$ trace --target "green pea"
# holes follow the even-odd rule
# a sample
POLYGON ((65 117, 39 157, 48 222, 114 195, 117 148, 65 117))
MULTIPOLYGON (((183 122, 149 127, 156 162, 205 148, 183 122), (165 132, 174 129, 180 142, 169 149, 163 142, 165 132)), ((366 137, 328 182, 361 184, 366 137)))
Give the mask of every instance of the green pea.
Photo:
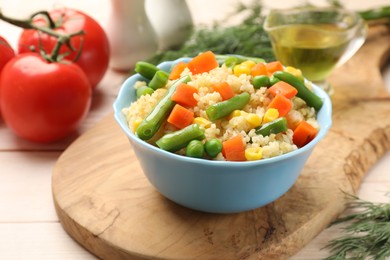
POLYGON ((147 86, 142 86, 138 88, 137 87, 136 93, 137 99, 144 95, 148 94, 151 95, 154 91, 153 89, 147 86))
POLYGON ((213 158, 217 156, 222 150, 222 142, 219 140, 214 138, 207 141, 206 142, 204 146, 206 152, 209 156, 213 158))
POLYGON ((197 140, 194 140, 190 141, 186 148, 186 156, 191 157, 198 158, 202 158, 204 154, 204 146, 202 142, 202 141, 197 140))
POLYGON ((256 76, 252 79, 252 83, 255 89, 258 89, 262 87, 269 87, 270 85, 270 78, 268 76, 264 75, 258 75, 260 76, 256 76))

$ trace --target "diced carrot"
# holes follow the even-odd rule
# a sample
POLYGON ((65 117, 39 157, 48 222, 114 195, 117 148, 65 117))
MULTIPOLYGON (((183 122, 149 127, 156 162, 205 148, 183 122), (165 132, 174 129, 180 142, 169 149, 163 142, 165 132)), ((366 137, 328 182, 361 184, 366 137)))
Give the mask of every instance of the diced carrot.
POLYGON ((183 62, 179 62, 173 67, 169 75, 169 80, 172 80, 179 79, 181 74, 184 70, 186 67, 187 69, 187 64, 183 62))
POLYGON ((178 104, 176 104, 172 110, 167 120, 167 122, 168 122, 173 125, 180 129, 181 129, 193 123, 194 117, 194 113, 191 111, 178 104))
POLYGON ((268 89, 271 94, 275 96, 278 94, 281 94, 286 97, 290 99, 294 97, 298 92, 298 90, 294 87, 287 83, 283 81, 280 81, 276 83, 269 88, 268 89))
POLYGON ((193 107, 197 105, 197 101, 194 97, 194 93, 198 93, 197 89, 187 84, 182 83, 178 86, 176 90, 173 94, 171 98, 171 100, 172 100, 179 104, 183 106, 189 107, 193 107))
POLYGON ((221 96, 223 100, 226 100, 231 98, 235 95, 232 89, 228 83, 226 82, 221 82, 223 83, 213 84, 212 86, 214 90, 218 92, 221 96))
POLYGON ((267 69, 265 64, 261 62, 258 63, 254 66, 251 68, 251 74, 253 77, 261 75, 268 75, 267 69))
POLYGON ((218 62, 213 52, 209 51, 202 53, 192 59, 187 65, 187 66, 192 73, 193 74, 197 74, 207 72, 219 66, 218 62))
POLYGON ((244 161, 246 160, 245 153, 245 146, 243 141, 243 137, 239 134, 230 139, 225 141, 222 143, 223 147, 222 149, 222 153, 224 157, 227 161, 244 161))
POLYGON ((281 62, 277 61, 273 61, 273 62, 266 63, 266 65, 267 71, 269 75, 272 75, 274 72, 283 70, 283 64, 282 66, 281 62))
POLYGON ((279 117, 283 117, 284 116, 291 110, 293 105, 291 100, 280 94, 277 94, 271 101, 269 105, 269 108, 273 108, 277 109, 279 113, 279 117))
POLYGON ((311 125, 305 121, 302 121, 296 128, 294 131, 293 136, 293 143, 297 145, 298 147, 302 147, 304 146, 312 140, 314 139, 317 134, 318 130, 311 125))

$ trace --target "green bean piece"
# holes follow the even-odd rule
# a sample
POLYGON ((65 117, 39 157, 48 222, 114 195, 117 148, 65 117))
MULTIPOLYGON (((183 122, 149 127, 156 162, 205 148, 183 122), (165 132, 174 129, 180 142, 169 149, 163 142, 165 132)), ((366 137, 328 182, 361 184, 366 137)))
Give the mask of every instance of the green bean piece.
POLYGON ((259 127, 255 129, 255 133, 259 135, 267 136, 271 134, 276 134, 287 131, 288 129, 287 121, 286 118, 282 117, 280 117, 259 127))
POLYGON ((214 138, 209 140, 204 144, 204 146, 205 150, 208 155, 213 158, 215 158, 221 151, 222 153, 222 142, 219 140, 214 138))
POLYGON ((224 64, 228 67, 231 68, 238 64, 239 64, 245 61, 249 60, 253 61, 257 63, 261 62, 265 62, 265 60, 261 58, 251 57, 240 55, 216 55, 216 58, 219 64, 224 64))
POLYGON ((280 80, 281 80, 291 85, 296 88, 298 92, 296 96, 302 99, 306 102, 306 104, 312 107, 317 111, 321 108, 323 104, 323 100, 319 97, 313 92, 305 86, 305 84, 298 79, 298 78, 291 74, 287 72, 283 71, 278 71, 273 74, 273 75, 280 80))
POLYGON ((138 61, 135 65, 135 71, 147 79, 151 80, 154 76, 156 72, 160 70, 159 68, 152 64, 147 62, 142 61, 138 61))
POLYGON ((221 63, 224 63, 227 67, 232 68, 236 65, 239 64, 239 59, 237 57, 231 56, 233 57, 230 57, 225 60, 221 63))
POLYGON ((198 140, 193 140, 189 142, 186 148, 186 156, 191 157, 198 158, 202 158, 204 154, 205 150, 202 141, 198 140))
POLYGON ((162 70, 158 70, 160 71, 157 71, 149 83, 148 86, 154 90, 164 87, 167 84, 169 75, 168 73, 162 70))
POLYGON ((168 90, 164 97, 160 100, 152 110, 150 114, 143 120, 136 130, 136 134, 140 139, 144 140, 148 140, 152 138, 169 115, 175 104, 175 102, 171 100, 171 98, 177 87, 181 84, 190 81, 190 77, 188 75, 177 80, 173 84, 168 90))
POLYGON ((258 75, 260 76, 255 76, 252 80, 252 84, 256 90, 262 87, 269 87, 271 85, 270 82, 270 78, 268 76, 264 75, 258 75))
POLYGON ((272 75, 270 78, 270 86, 271 86, 280 81, 280 80, 272 75))
POLYGON ((206 109, 206 113, 208 117, 211 121, 215 121, 229 115, 229 114, 235 110, 240 110, 244 108, 246 104, 250 101, 250 94, 246 92, 237 95, 227 100, 214 104, 210 106, 206 109))
POLYGON ((185 147, 189 144, 190 141, 195 140, 202 140, 205 138, 204 129, 202 128, 197 124, 192 124, 184 128, 174 132, 166 134, 156 141, 156 145, 160 148, 167 151, 171 152, 175 152, 185 147))
POLYGON ((138 88, 137 87, 136 94, 138 100, 141 96, 148 94, 151 95, 154 91, 153 89, 147 86, 142 86, 138 88))

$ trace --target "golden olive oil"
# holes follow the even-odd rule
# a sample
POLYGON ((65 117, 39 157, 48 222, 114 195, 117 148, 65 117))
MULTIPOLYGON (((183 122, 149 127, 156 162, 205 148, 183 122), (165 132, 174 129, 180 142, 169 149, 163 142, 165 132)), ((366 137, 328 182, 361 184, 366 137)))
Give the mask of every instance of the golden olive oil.
POLYGON ((277 59, 287 66, 292 66, 301 69, 305 77, 312 81, 324 81, 347 50, 349 41, 348 36, 343 31, 345 30, 342 25, 336 24, 317 24, 313 25, 305 24, 293 24, 291 25, 286 25, 278 29, 272 36, 274 39, 274 49, 277 59))

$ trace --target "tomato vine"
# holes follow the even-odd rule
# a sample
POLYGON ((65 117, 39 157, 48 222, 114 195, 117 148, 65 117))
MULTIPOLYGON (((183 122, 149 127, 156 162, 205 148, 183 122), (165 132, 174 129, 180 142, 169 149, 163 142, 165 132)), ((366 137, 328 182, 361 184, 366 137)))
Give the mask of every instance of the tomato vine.
MULTIPOLYGON (((49 54, 42 48, 39 50, 42 57, 49 62, 58 62, 62 60, 66 55, 70 55, 67 53, 60 55, 60 49, 63 44, 67 45, 70 50, 75 51, 77 50, 72 46, 71 41, 72 37, 83 35, 86 33, 82 30, 72 33, 59 33, 53 29, 57 28, 56 27, 55 23, 50 16, 49 12, 45 11, 39 11, 31 15, 29 19, 21 20, 16 19, 5 16, 0 10, 0 19, 11 24, 24 29, 33 29, 51 36, 57 39, 56 45, 54 46, 53 51, 49 54), (43 16, 48 22, 49 26, 37 26, 33 21, 35 17, 39 16, 39 15, 43 16)), ((82 49, 81 47, 77 52, 81 53, 82 49)), ((74 61, 77 61, 78 55, 74 61)))

